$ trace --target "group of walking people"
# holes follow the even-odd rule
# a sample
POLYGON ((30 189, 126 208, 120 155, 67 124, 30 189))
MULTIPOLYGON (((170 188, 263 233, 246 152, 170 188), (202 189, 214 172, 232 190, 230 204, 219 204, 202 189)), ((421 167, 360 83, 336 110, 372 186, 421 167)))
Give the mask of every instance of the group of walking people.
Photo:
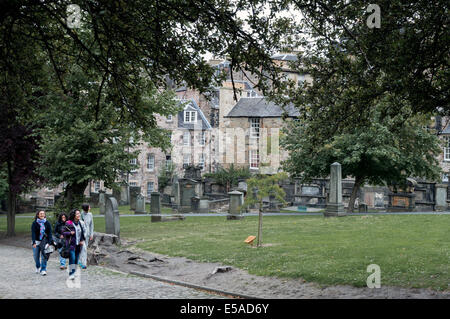
POLYGON ((38 211, 31 226, 31 232, 33 253, 36 269, 36 273, 43 275, 47 275, 47 262, 51 252, 57 249, 59 253, 60 270, 67 269, 66 263, 66 259, 69 259, 69 279, 74 280, 76 271, 78 266, 85 270, 87 266, 87 249, 89 242, 93 240, 94 228, 93 217, 88 204, 83 204, 81 212, 79 209, 73 209, 68 216, 64 213, 60 213, 53 232, 51 224, 46 218, 46 214, 44 210, 38 211))

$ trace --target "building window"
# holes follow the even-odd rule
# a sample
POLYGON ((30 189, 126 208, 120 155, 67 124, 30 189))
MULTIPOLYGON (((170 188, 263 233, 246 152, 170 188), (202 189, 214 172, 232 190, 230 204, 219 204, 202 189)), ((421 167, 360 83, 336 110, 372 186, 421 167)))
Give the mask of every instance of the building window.
POLYGON ((449 173, 443 173, 442 178, 442 182, 448 183, 449 181, 449 173))
POLYGON ((184 154, 183 157, 183 163, 184 167, 186 165, 190 165, 190 156, 191 158, 190 154, 184 154))
POLYGON ((167 117, 166 121, 168 122, 172 122, 173 120, 173 115, 167 115, 167 117))
POLYGON ((205 163, 205 156, 202 152, 200 155, 199 153, 199 166, 202 168, 200 169, 204 169, 205 163))
POLYGON ((94 192, 97 193, 99 192, 100 188, 100 183, 101 182, 98 181, 94 182, 94 192))
POLYGON ((152 192, 154 192, 154 182, 152 181, 148 182, 147 183, 147 197, 150 197, 152 192))
POLYGON ((258 118, 251 118, 250 121, 250 138, 259 138, 260 123, 260 119, 258 118))
POLYGON ((197 112, 195 111, 184 111, 184 122, 187 123, 195 123, 197 120, 197 112))
MULTIPOLYGON (((135 157, 133 160, 132 158, 129 162, 130 164, 136 166, 137 164, 137 160, 135 157)), ((137 168, 132 168, 131 170, 132 174, 133 172, 137 172, 137 168)))
POLYGON ((150 171, 154 171, 155 163, 155 159, 154 154, 148 154, 147 157, 147 170, 150 171))
POLYGON ((171 155, 166 155, 166 169, 169 170, 171 168, 172 164, 171 155))
POLYGON ((450 161, 450 136, 445 136, 444 139, 445 142, 444 147, 444 161, 450 161))
POLYGON ((253 90, 248 90, 247 93, 247 97, 250 98, 254 98, 258 97, 258 94, 253 90))
POLYGON ((206 136, 205 131, 201 131, 203 132, 199 133, 199 143, 202 147, 203 146, 206 144, 206 136))
POLYGON ((259 150, 250 150, 249 152, 250 168, 253 169, 258 169, 259 167, 259 150))
POLYGON ((305 76, 306 75, 302 74, 298 76, 298 80, 297 81, 298 87, 303 87, 303 85, 305 80, 305 76))
POLYGON ((138 182, 129 182, 129 186, 138 186, 137 183, 138 182))
POLYGON ((190 137, 191 139, 190 133, 189 131, 185 131, 183 135, 183 145, 188 146, 190 145, 190 137))

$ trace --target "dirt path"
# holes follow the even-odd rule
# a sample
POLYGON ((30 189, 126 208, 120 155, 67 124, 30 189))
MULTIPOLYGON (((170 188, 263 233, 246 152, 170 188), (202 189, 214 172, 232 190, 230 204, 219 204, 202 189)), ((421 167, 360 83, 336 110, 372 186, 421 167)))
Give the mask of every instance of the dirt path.
MULTIPOLYGON (((300 279, 283 279, 250 275, 245 271, 216 263, 200 263, 181 257, 172 257, 143 251, 133 248, 133 242, 122 241, 122 248, 106 243, 97 248, 101 256, 100 263, 106 266, 125 272, 137 272, 172 280, 179 281, 235 293, 263 298, 285 299, 340 298, 395 298, 450 299, 450 291, 440 292, 427 289, 413 289, 384 286, 378 289, 360 288, 344 285, 322 287, 314 283, 307 283, 300 279)), ((13 241, 4 239, 0 242, 18 245, 22 247, 29 246, 29 239, 17 238, 13 241)))

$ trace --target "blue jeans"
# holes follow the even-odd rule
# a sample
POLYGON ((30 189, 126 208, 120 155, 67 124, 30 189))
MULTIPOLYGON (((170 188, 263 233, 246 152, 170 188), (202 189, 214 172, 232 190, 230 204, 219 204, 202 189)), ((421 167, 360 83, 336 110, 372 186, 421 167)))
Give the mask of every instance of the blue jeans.
POLYGON ((59 256, 60 266, 65 266, 66 264, 66 258, 61 257, 61 253, 62 247, 58 249, 59 254, 60 254, 59 256))
POLYGON ((78 263, 81 247, 82 246, 78 245, 75 248, 75 250, 70 250, 69 255, 69 266, 70 270, 69 275, 71 275, 75 272, 76 268, 76 266, 78 263))
POLYGON ((39 246, 40 245, 36 245, 36 248, 33 248, 33 255, 35 263, 37 269, 41 267, 40 271, 46 271, 47 263, 47 259, 45 255, 39 246))

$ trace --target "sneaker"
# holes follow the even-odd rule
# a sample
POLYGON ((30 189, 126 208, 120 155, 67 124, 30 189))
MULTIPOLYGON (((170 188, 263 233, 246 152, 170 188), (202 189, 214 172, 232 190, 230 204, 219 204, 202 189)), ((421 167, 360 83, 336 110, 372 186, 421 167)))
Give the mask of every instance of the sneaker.
POLYGON ((47 275, 46 271, 42 271, 41 274, 43 276, 47 275))
POLYGON ((58 268, 62 269, 60 270, 64 270, 66 267, 62 265, 58 268))
POLYGON ((40 268, 36 268, 36 274, 39 274, 40 272, 40 268))
POLYGON ((85 269, 88 268, 84 265, 81 265, 80 267, 81 269, 85 269))
POLYGON ((75 278, 75 274, 73 274, 69 276, 70 281, 71 280, 74 280, 75 278))

